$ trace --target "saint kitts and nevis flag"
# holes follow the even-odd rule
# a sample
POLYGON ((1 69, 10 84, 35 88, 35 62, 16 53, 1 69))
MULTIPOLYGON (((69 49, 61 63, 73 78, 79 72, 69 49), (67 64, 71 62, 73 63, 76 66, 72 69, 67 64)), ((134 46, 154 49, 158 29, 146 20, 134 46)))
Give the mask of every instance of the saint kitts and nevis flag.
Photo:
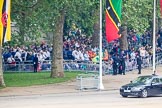
MULTIPOLYGON (((121 14, 122 4, 122 0, 106 0, 106 38, 108 42, 110 42, 116 39, 120 38, 120 34, 117 32, 119 32, 119 28, 121 25, 121 14)), ((160 4, 161 16, 162 14, 162 0, 160 0, 160 4)))
POLYGON ((3 43, 11 40, 11 23, 10 25, 11 21, 10 18, 10 14, 11 0, 0 0, 0 45, 4 44, 3 43))
POLYGON ((160 6, 161 16, 162 14, 162 0, 160 0, 160 6))
POLYGON ((108 42, 110 42, 120 37, 120 34, 118 34, 119 30, 119 28, 121 25, 121 14, 122 4, 122 0, 106 0, 106 20, 105 18, 106 22, 106 38, 108 42))

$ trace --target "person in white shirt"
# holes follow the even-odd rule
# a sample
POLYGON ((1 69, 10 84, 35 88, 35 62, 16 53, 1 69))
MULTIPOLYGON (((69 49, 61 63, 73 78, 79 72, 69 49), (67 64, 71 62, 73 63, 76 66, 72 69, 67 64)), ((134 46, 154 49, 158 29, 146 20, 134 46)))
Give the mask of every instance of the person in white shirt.
POLYGON ((146 52, 145 48, 143 47, 141 47, 140 52, 140 56, 143 58, 141 59, 145 58, 146 52))
POLYGON ((89 60, 89 56, 88 51, 84 51, 83 57, 84 55, 84 60, 85 62, 89 62, 90 58, 89 60))
POLYGON ((43 63, 44 59, 43 51, 42 50, 38 52, 37 55, 39 63, 43 63))
POLYGON ((84 61, 83 51, 78 51, 79 59, 80 61, 84 61))
POLYGON ((76 59, 74 60, 79 60, 79 52, 75 49, 72 53, 72 56, 76 59))
POLYGON ((80 46, 80 45, 76 40, 75 45, 75 47, 79 48, 80 46))
POLYGON ((7 63, 10 64, 14 63, 15 61, 15 60, 12 55, 11 56, 7 58, 7 63))
POLYGON ((132 51, 130 55, 131 56, 131 60, 135 60, 136 59, 136 55, 135 51, 132 51))
POLYGON ((22 62, 21 53, 18 49, 15 54, 14 58, 18 58, 20 61, 21 62, 22 62))
POLYGON ((44 50, 46 51, 43 51, 43 54, 45 58, 43 59, 48 60, 50 59, 50 52, 48 50, 44 50))

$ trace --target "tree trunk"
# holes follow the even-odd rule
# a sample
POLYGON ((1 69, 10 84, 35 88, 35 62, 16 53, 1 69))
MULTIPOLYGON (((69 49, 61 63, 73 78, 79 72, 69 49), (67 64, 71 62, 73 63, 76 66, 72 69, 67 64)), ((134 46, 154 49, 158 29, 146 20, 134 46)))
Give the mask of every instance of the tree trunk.
POLYGON ((63 61, 63 28, 65 15, 63 11, 60 16, 59 15, 55 25, 55 29, 53 41, 53 50, 52 54, 53 52, 52 59, 52 64, 51 77, 53 78, 60 77, 64 77, 63 61))
POLYGON ((100 13, 98 8, 94 15, 98 17, 97 18, 95 22, 93 27, 94 31, 92 37, 92 47, 99 46, 99 39, 100 25, 100 19, 99 15, 100 17, 99 13, 100 13))
POLYGON ((128 46, 127 35, 127 27, 125 26, 123 26, 121 27, 119 33, 120 31, 121 37, 119 38, 120 44, 121 51, 122 50, 128 50, 128 46))
POLYGON ((2 63, 2 46, 0 44, 0 86, 2 87, 6 87, 3 76, 3 72, 2 63))

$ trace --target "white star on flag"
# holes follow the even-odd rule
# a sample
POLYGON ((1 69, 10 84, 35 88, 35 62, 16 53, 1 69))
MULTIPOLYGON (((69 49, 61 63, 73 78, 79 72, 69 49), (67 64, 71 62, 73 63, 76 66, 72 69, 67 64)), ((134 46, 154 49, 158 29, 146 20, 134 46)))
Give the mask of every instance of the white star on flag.
POLYGON ((111 7, 110 6, 106 9, 110 10, 111 7))

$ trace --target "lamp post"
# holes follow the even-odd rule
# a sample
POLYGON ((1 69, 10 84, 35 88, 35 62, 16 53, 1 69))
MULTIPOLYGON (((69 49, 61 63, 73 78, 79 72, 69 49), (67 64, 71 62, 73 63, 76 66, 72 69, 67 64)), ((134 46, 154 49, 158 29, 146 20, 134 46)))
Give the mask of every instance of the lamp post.
POLYGON ((100 0, 100 41, 99 46, 100 52, 99 50, 100 54, 99 52, 100 57, 99 61, 100 59, 99 66, 99 88, 97 89, 101 90, 105 89, 104 88, 102 81, 102 0, 100 0))
POLYGON ((154 0, 154 5, 153 18, 153 74, 156 74, 156 63, 155 59, 156 51, 156 0, 154 0))

